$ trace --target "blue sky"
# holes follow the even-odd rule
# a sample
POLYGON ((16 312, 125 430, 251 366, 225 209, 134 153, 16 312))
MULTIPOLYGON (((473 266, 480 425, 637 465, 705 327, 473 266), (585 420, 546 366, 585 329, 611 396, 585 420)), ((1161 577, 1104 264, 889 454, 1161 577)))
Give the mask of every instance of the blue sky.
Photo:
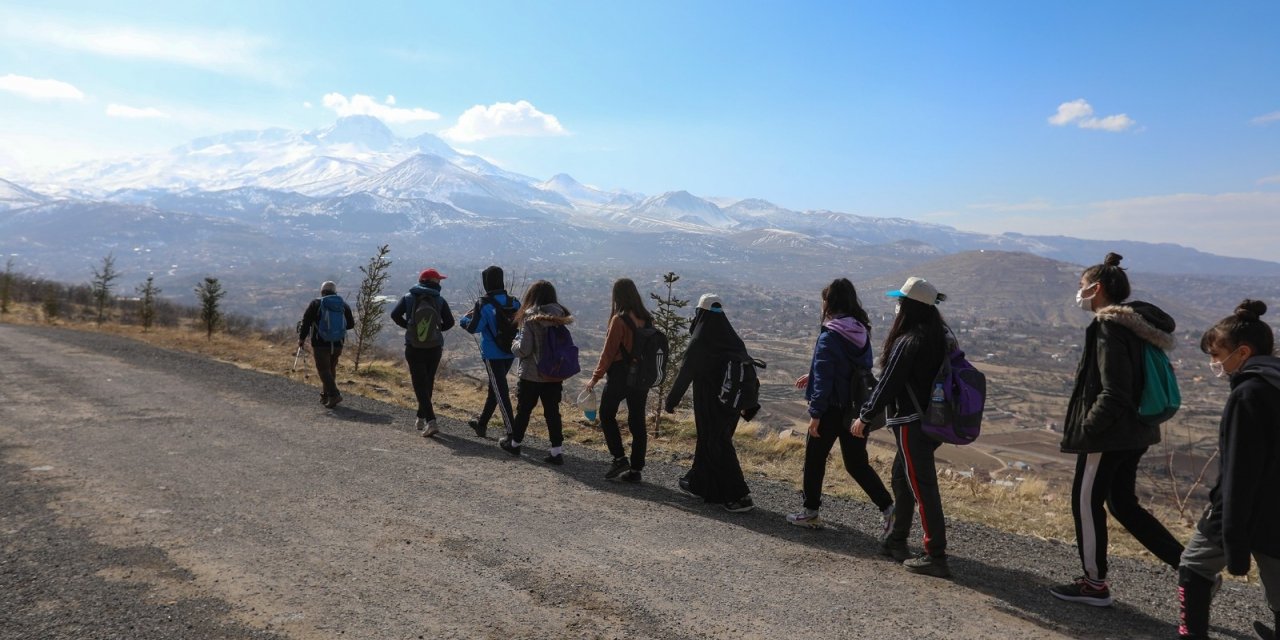
POLYGON ((34 166, 165 149, 200 135, 242 128, 325 126, 343 109, 378 109, 398 133, 435 132, 512 170, 542 178, 564 171, 591 185, 653 193, 683 188, 701 196, 760 197, 794 209, 818 208, 934 221, 967 229, 1179 242, 1220 253, 1275 259, 1280 223, 1280 6, 1275 2, 877 3, 655 2, 293 3, 257 2, 186 3, 9 2, 0 8, 0 176, 20 174, 34 166))

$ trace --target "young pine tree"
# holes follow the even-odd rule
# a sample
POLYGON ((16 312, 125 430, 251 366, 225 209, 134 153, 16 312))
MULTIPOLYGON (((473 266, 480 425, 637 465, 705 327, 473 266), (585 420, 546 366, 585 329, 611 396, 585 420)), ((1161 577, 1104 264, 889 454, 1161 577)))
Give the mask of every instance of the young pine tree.
POLYGON ((13 277, 12 273, 14 261, 12 257, 6 259, 5 269, 2 277, 0 277, 0 315, 6 314, 10 312, 10 303, 12 296, 13 277))
POLYGON ((139 313, 144 332, 148 331, 156 319, 157 313, 156 305, 158 296, 162 290, 154 284, 154 276, 148 276, 145 282, 137 287, 136 290, 140 297, 140 306, 139 313))
POLYGON ((211 277, 205 277, 203 282, 196 286, 195 290, 201 307, 200 318, 206 330, 206 339, 211 339, 212 334, 222 319, 220 308, 220 301, 226 294, 217 278, 211 277))
POLYGON ((105 312, 112 299, 112 291, 114 287, 114 281, 120 277, 114 266, 114 256, 109 254, 102 259, 102 268, 93 268, 93 279, 91 283, 92 296, 96 311, 96 324, 101 325, 105 318, 105 312))
POLYGON ((656 301, 657 309, 653 315, 654 326, 666 335, 669 343, 669 350, 665 364, 665 374, 653 397, 657 404, 657 410, 653 412, 653 430, 655 438, 659 436, 662 417, 662 404, 673 383, 679 364, 683 357, 690 337, 687 331, 690 320, 677 312, 690 302, 686 299, 679 299, 674 296, 674 285, 681 278, 675 272, 669 272, 663 275, 663 283, 666 288, 665 297, 651 292, 649 297, 656 301))
POLYGON ((359 268, 364 275, 356 301, 356 346, 353 367, 357 373, 363 353, 374 344, 383 327, 382 318, 387 303, 381 296, 389 277, 389 268, 392 262, 386 257, 389 253, 389 245, 381 245, 368 264, 359 268))

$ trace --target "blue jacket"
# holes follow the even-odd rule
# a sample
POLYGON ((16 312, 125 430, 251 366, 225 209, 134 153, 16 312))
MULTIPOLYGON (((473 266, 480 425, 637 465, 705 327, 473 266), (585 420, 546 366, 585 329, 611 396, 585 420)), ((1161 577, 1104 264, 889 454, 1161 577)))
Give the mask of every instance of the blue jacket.
MULTIPOLYGON (((512 353, 502 349, 496 342, 498 329, 497 324, 497 309, 483 298, 477 303, 479 319, 475 310, 461 319, 459 323, 463 329, 472 334, 479 333, 481 337, 481 356, 487 360, 513 359, 512 353)), ((491 297, 496 304, 505 306, 511 303, 517 311, 520 306, 520 302, 502 290, 486 294, 486 297, 491 297)))
POLYGON ((814 418, 821 418, 831 407, 849 408, 851 384, 854 367, 870 369, 873 362, 872 350, 868 342, 869 337, 865 327, 852 317, 839 317, 823 324, 815 345, 805 393, 809 415, 814 418))
POLYGON ((391 313, 391 318, 395 324, 405 329, 405 343, 407 347, 410 343, 410 331, 408 323, 411 318, 415 305, 414 301, 417 296, 426 295, 433 296, 439 300, 440 329, 442 333, 452 328, 455 322, 448 304, 441 295, 439 284, 434 285, 419 283, 411 288, 407 294, 399 301, 391 313))

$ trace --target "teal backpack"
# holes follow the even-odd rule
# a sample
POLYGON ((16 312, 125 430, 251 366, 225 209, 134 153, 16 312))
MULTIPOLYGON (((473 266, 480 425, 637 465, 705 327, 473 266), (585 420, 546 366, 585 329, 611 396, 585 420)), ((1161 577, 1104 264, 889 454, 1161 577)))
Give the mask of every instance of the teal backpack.
POLYGON ((1151 343, 1143 343, 1143 365, 1145 382, 1140 399, 1138 410, 1140 421, 1150 425, 1158 425, 1170 419, 1180 409, 1181 397, 1176 377, 1171 364, 1165 352, 1151 343))

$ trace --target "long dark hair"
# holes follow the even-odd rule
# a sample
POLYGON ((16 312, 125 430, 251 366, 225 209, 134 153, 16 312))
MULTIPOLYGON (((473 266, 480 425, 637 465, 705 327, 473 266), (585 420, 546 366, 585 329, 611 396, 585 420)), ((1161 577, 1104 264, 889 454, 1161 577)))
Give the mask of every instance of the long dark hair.
POLYGON ((652 316, 646 308, 637 288, 634 282, 628 278, 621 278, 615 281, 612 291, 611 316, 629 312, 642 322, 647 323, 652 321, 652 316))
POLYGON ((861 303, 853 284, 847 278, 837 278, 822 290, 822 313, 823 321, 841 316, 851 316, 869 330, 871 326, 869 318, 861 303))
POLYGON ((1266 313, 1267 305, 1259 300, 1246 299, 1237 306, 1233 314, 1221 320, 1202 335, 1200 349, 1207 355, 1214 346, 1228 347, 1233 350, 1243 345, 1249 345, 1253 350, 1255 355, 1274 355, 1274 335, 1270 326, 1260 319, 1266 313))
POLYGON ((1113 304, 1119 304, 1128 299, 1131 294, 1131 288, 1125 269, 1119 266, 1124 257, 1113 252, 1107 254, 1102 263, 1087 268, 1082 275, 1082 279, 1091 283, 1101 283, 1101 287, 1108 301, 1113 304))
POLYGON ((887 365, 888 359, 897 341, 909 334, 915 334, 923 340, 925 349, 945 350, 946 346, 947 327, 936 305, 927 304, 905 297, 899 299, 901 307, 885 339, 879 358, 879 364, 883 368, 887 365))
MULTIPOLYGON (((548 280, 538 280, 531 284, 525 292, 521 302, 521 306, 516 315, 516 324, 523 322, 526 312, 534 308, 549 304, 559 304, 554 286, 548 280)), ((571 311, 561 305, 567 315, 571 315, 571 311)))

